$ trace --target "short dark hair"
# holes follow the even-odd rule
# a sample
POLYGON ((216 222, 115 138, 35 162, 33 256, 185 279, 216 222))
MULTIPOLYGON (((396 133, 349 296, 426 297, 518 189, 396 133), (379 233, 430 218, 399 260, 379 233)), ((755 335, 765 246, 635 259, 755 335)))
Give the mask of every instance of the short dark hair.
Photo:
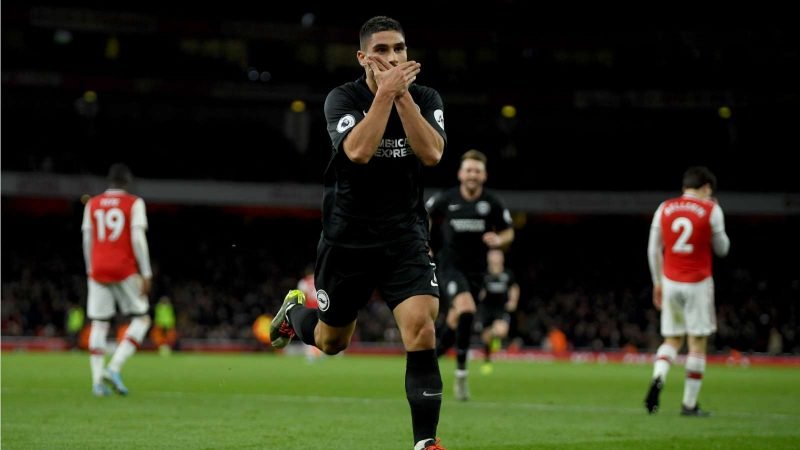
POLYGON ((361 27, 359 36, 360 44, 360 48, 365 51, 367 42, 373 34, 384 31, 398 31, 405 39, 405 34, 400 23, 396 20, 386 16, 376 16, 366 21, 361 27))
POLYGON ((117 187, 123 187, 127 186, 132 182, 133 176, 131 171, 128 166, 122 163, 115 163, 110 166, 109 172, 107 178, 109 182, 113 185, 117 187))
POLYGON ((706 184, 710 184, 712 191, 715 191, 717 182, 715 175, 705 166, 694 166, 688 168, 684 174, 682 186, 685 189, 689 188, 696 189, 700 188, 706 184))
POLYGON ((461 158, 462 162, 469 159, 479 161, 485 164, 487 163, 487 158, 485 154, 480 151, 475 149, 471 149, 464 153, 461 158))

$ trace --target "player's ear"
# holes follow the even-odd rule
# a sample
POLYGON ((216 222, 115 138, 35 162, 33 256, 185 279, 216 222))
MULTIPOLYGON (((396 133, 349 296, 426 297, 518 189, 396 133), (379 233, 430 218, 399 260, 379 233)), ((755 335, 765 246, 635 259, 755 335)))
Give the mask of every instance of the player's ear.
POLYGON ((368 66, 366 53, 360 50, 358 50, 356 55, 359 63, 362 67, 367 68, 368 66))

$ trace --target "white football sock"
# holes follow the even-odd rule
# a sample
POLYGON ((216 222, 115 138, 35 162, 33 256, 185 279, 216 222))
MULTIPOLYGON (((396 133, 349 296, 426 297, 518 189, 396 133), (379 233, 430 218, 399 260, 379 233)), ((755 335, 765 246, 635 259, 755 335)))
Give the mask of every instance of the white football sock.
POLYGON ((656 360, 654 364, 654 368, 652 378, 661 378, 662 382, 666 382, 667 375, 672 364, 677 356, 677 350, 669 344, 663 343, 658 349, 656 355, 656 360))
POLYGON ((148 315, 133 318, 126 332, 124 340, 118 346, 108 366, 109 369, 115 372, 120 372, 123 365, 136 351, 143 341, 145 335, 150 326, 151 321, 148 315))
POLYGON ((416 443, 414 447, 414 450, 424 450, 425 447, 428 442, 432 440, 431 438, 427 439, 424 439, 416 443))
POLYGON ((109 326, 109 321, 92 320, 89 340, 90 362, 92 384, 98 384, 102 382, 102 371, 105 359, 106 342, 109 326))
POLYGON ((701 387, 705 369, 706 363, 705 355, 697 353, 690 353, 687 358, 686 363, 686 375, 683 398, 683 405, 689 408, 693 408, 697 405, 697 400, 701 387))

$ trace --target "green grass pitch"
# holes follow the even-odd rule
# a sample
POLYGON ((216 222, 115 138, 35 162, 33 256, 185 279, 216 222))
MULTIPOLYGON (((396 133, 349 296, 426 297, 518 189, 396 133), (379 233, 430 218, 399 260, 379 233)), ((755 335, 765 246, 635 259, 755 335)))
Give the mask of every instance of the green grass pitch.
MULTIPOLYGON (((341 449, 370 448, 407 450, 412 448, 409 411, 404 392, 404 357, 369 357, 346 355, 309 364, 301 357, 261 354, 204 355, 179 353, 166 358, 150 353, 137 354, 126 366, 123 375, 131 393, 128 397, 93 398, 90 389, 88 355, 81 353, 38 354, 6 352, 2 353, 2 449, 126 449, 177 448, 200 449, 341 449)), ((662 398, 662 409, 656 416, 647 415, 642 405, 651 370, 650 365, 495 362, 493 374, 483 376, 474 360, 470 381, 472 400, 464 403, 451 399, 454 360, 440 361, 446 387, 438 434, 447 450, 574 449, 800 449, 800 372, 797 368, 708 366, 700 404, 714 414, 709 418, 687 418, 678 416, 683 387, 683 366, 672 367, 662 398)))

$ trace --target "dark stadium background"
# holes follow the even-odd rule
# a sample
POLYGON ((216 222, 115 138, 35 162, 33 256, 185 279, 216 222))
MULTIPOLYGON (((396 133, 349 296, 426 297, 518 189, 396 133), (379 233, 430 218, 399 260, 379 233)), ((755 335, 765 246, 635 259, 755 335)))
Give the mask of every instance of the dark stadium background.
MULTIPOLYGON (((679 192, 681 174, 688 165, 707 164, 717 175, 732 248, 730 257, 715 263, 720 330, 713 343, 717 351, 800 352, 797 333, 800 292, 800 183, 793 154, 800 148, 797 135, 800 31, 795 27, 688 26, 684 28, 598 22, 588 27, 561 17, 555 21, 518 1, 484 2, 482 17, 461 17, 445 6, 370 11, 339 2, 325 6, 217 6, 165 9, 132 2, 52 4, 2 3, 2 335, 63 336, 66 307, 86 300, 80 239, 81 195, 97 193, 110 163, 124 160, 132 167, 149 210, 151 255, 156 271, 154 299, 167 294, 176 306, 181 337, 253 340, 250 325, 257 315, 271 311, 313 258, 319 231, 317 194, 329 148, 321 106, 329 89, 361 75, 355 61, 358 26, 372 15, 385 13, 399 19, 406 29, 410 57, 423 63, 418 82, 438 89, 444 99, 448 144, 442 164, 424 174, 431 192, 453 185, 461 152, 475 147, 489 154, 489 188, 499 190, 514 211, 517 236, 509 260, 522 285, 522 306, 515 323, 515 336, 526 345, 539 346, 551 325, 563 328, 575 348, 648 350, 658 343, 657 316, 651 306, 645 249, 650 218, 660 200, 679 192), (517 108, 513 118, 500 115, 505 104, 517 108), (297 100, 305 104, 301 113, 290 110, 297 100)), ((360 322, 360 340, 383 342, 397 337, 382 330, 392 322, 383 309, 371 307, 360 322)))

